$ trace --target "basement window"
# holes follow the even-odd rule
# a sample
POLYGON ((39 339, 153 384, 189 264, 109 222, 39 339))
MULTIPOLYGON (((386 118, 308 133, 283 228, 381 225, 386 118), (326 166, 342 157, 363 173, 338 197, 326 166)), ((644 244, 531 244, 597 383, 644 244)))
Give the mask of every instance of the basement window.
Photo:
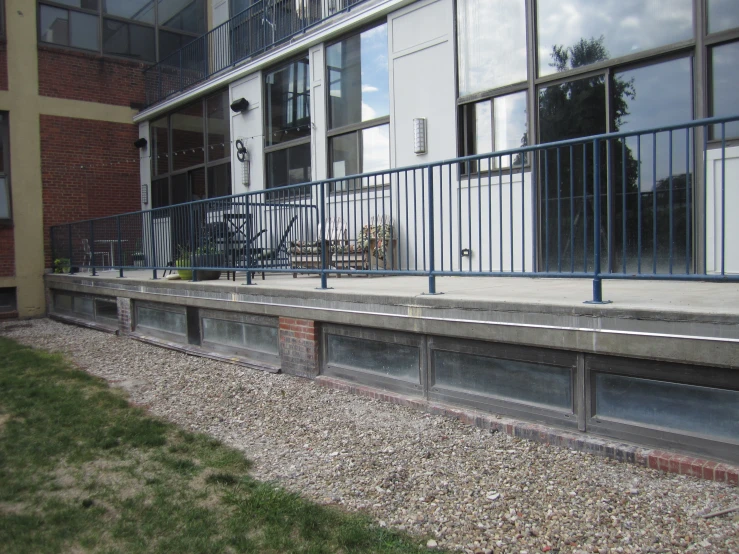
POLYGON ((6 288, 0 288, 0 313, 7 313, 17 311, 16 290, 14 287, 8 287, 6 288))

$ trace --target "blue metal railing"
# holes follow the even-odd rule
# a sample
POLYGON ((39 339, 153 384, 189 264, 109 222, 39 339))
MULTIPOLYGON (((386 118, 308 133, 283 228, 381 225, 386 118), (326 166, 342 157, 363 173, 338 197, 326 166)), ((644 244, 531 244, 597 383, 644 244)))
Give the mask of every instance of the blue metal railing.
POLYGON ((364 0, 258 0, 246 9, 204 35, 193 40, 158 63, 144 70, 146 101, 147 107, 186 89, 246 59, 262 53, 282 43, 336 15, 347 11, 364 0))
POLYGON ((739 175, 726 174, 727 122, 735 129, 739 116, 709 119, 641 131, 607 134, 449 160, 205 200, 51 227, 52 259, 62 258, 62 266, 94 273, 101 268, 117 270, 148 269, 156 280, 162 270, 192 272, 192 279, 210 278, 203 271, 244 272, 249 285, 256 274, 285 273, 319 275, 324 289, 330 274, 427 275, 429 293, 436 293, 436 276, 530 276, 590 278, 593 282, 592 302, 602 302, 602 279, 739 280, 739 234, 727 230, 726 209, 727 187, 738 187, 739 175), (710 127, 719 139, 708 141, 710 127))

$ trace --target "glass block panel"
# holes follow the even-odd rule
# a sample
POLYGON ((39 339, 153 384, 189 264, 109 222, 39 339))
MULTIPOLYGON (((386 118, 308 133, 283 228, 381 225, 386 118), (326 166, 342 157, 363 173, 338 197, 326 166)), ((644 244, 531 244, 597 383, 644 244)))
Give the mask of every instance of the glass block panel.
POLYGON ((249 350, 253 350, 270 354, 279 355, 279 341, 277 328, 225 320, 202 318, 203 340, 206 341, 249 350))
POLYGON ((474 394, 484 394, 566 410, 572 410, 572 401, 571 368, 554 366, 448 351, 436 350, 433 354, 435 381, 437 387, 456 389, 474 394))
POLYGON ((58 293, 54 295, 54 307, 56 311, 63 311, 72 312, 72 296, 65 294, 58 294, 58 293))
POLYGON ((148 327, 166 332, 177 334, 186 335, 187 331, 186 316, 184 313, 178 313, 150 308, 141 306, 137 308, 137 326, 148 327))
POLYGON ((711 435, 726 439, 739 440, 739 391, 659 381, 626 376, 595 373, 595 399, 596 415, 646 425, 705 435, 711 435))
POLYGON ((118 316, 117 311, 117 305, 115 301, 110 301, 98 299, 95 301, 96 313, 96 319, 108 319, 117 321, 118 316))
POLYGON ((94 312, 93 299, 85 297, 76 297, 76 295, 73 299, 73 311, 76 313, 86 315, 93 316, 94 312))
POLYGON ((386 377, 400 379, 414 383, 420 383, 420 353, 418 347, 336 335, 329 335, 327 360, 329 364, 334 364, 339 366, 364 370, 379 374, 386 377))

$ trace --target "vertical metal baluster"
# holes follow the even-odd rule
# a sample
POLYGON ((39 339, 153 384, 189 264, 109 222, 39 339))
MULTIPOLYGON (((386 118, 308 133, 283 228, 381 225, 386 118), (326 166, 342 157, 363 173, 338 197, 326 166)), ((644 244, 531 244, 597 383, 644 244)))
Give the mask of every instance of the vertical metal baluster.
POLYGON ((570 256, 571 260, 570 267, 570 272, 574 274, 575 254, 575 239, 574 216, 575 212, 574 195, 574 160, 573 145, 569 145, 569 150, 570 168, 569 166, 570 180, 570 212, 569 216, 570 222, 570 256))
POLYGON ((92 275, 94 276, 96 275, 95 258, 95 254, 94 229, 94 224, 93 220, 90 220, 90 243, 89 245, 91 254, 90 255, 90 262, 92 270, 92 275))
POLYGON ((489 162, 490 165, 487 177, 488 209, 488 235, 489 257, 489 265, 488 270, 491 274, 493 271, 493 250, 492 219, 493 215, 492 210, 492 194, 493 196, 492 187, 492 174, 494 158, 490 157, 489 162))
MULTIPOLYGON (((708 188, 707 179, 708 175, 707 168, 708 167, 707 152, 709 128, 706 124, 703 127, 703 146, 702 151, 704 163, 703 164, 703 197, 707 199, 707 192, 708 188)), ((707 217, 702 217, 703 223, 702 225, 703 229, 703 273, 708 274, 707 257, 707 217)))
POLYGON ((498 180, 498 203, 499 239, 499 272, 504 273, 504 265, 503 258, 504 254, 503 239, 503 222, 502 191, 502 176, 503 172, 502 163, 502 156, 497 156, 498 180))
POLYGON ((657 182, 656 172, 657 164, 656 162, 657 158, 657 149, 656 147, 657 137, 656 133, 652 133, 652 155, 653 159, 652 168, 653 173, 652 177, 653 207, 652 206, 653 214, 653 244, 652 248, 653 252, 652 268, 653 274, 657 274, 657 246, 658 242, 657 233, 657 182))
POLYGON ((320 187, 320 206, 321 228, 320 244, 321 246, 320 250, 321 254, 321 286, 320 288, 324 290, 328 288, 327 284, 326 257, 326 226, 327 222, 326 215, 326 182, 321 180, 320 187))
POLYGON ((556 180, 557 192, 557 270, 560 274, 562 270, 561 265, 561 227, 562 229, 561 210, 561 151, 559 147, 557 147, 556 152, 557 176, 556 180))
POLYGON ((725 232, 726 228, 725 221, 725 208, 726 186, 725 167, 726 149, 725 122, 721 122, 721 166, 722 170, 721 181, 721 275, 725 277, 725 232))
POLYGON ((588 194, 587 187, 587 143, 583 143, 583 272, 587 274, 588 248, 588 220, 587 216, 588 212, 587 205, 588 194))
MULTIPOLYGON (((478 165, 477 185, 478 195, 478 246, 477 250, 478 256, 478 271, 482 273, 482 220, 481 185, 480 169, 478 165)), ((491 159, 488 159, 488 170, 490 169, 491 159)), ((472 262, 472 256, 470 251, 470 269, 472 262)))
POLYGON ((435 271, 435 239, 434 210, 433 170, 433 166, 429 164, 428 171, 428 215, 429 255, 429 294, 436 294, 436 287, 434 271, 435 271))
POLYGON ((513 210, 513 161, 512 154, 509 154, 509 238, 510 260, 510 271, 514 272, 514 233, 513 210))
POLYGON ((621 138, 622 166, 622 190, 623 192, 622 199, 622 271, 625 275, 627 268, 627 234, 626 227, 627 205, 627 196, 628 192, 626 166, 626 138, 621 138))
POLYGON ((599 147, 600 149, 599 139, 593 140, 594 150, 594 263, 593 296, 592 302, 597 303, 602 303, 602 283, 600 275, 601 267, 601 251, 600 228, 600 164, 599 147))
POLYGON ((119 277, 123 279, 123 259, 121 229, 121 216, 116 216, 115 219, 117 227, 118 250, 119 272, 119 277))
POLYGON ((641 160, 641 135, 637 135, 637 226, 638 230, 637 235, 638 244, 637 249, 638 249, 637 256, 637 274, 641 274, 642 239, 642 214, 641 185, 642 181, 641 160))
POLYGON ((668 214, 669 216, 669 274, 673 274, 673 134, 672 130, 669 130, 668 135, 669 144, 668 149, 669 179, 669 198, 668 202, 669 210, 668 214))
POLYGON ((521 253, 522 257, 522 272, 526 273, 526 253, 525 240, 526 236, 525 199, 525 174, 524 170, 526 162, 526 153, 521 151, 521 226, 521 243, 522 249, 521 253))
POLYGON ((692 258, 691 254, 690 241, 692 225, 691 212, 691 192, 693 179, 690 170, 690 146, 691 142, 690 137, 691 128, 686 128, 686 170, 685 193, 685 202, 686 206, 685 215, 686 226, 685 241, 685 273, 690 274, 690 261, 692 258))
POLYGON ((548 161, 548 148, 543 151, 545 156, 544 161, 544 168, 545 184, 544 188, 545 198, 545 223, 544 227, 545 251, 544 255, 545 259, 545 272, 549 273, 549 205, 549 200, 548 195, 549 189, 548 168, 549 170, 548 161))

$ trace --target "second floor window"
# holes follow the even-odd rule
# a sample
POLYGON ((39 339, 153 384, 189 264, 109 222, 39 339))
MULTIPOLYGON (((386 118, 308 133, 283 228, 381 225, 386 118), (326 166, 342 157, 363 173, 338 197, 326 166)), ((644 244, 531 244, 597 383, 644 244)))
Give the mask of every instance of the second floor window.
POLYGON ((127 57, 150 62, 162 60, 206 31, 205 0, 44 0, 39 2, 39 38, 41 42, 117 56, 127 57))

